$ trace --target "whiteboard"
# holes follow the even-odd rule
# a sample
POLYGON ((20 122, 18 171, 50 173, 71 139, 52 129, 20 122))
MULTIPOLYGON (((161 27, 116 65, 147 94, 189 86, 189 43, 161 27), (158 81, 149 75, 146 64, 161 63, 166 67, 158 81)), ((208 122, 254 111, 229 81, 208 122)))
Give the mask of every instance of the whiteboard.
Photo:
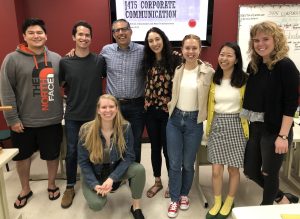
POLYGON ((268 4, 262 5, 257 4, 253 5, 240 5, 239 8, 238 40, 241 50, 244 63, 244 69, 246 69, 250 60, 247 53, 250 36, 250 28, 257 23, 268 20, 275 22, 284 29, 285 33, 287 37, 289 48, 289 56, 294 62, 300 71, 300 4, 268 4))

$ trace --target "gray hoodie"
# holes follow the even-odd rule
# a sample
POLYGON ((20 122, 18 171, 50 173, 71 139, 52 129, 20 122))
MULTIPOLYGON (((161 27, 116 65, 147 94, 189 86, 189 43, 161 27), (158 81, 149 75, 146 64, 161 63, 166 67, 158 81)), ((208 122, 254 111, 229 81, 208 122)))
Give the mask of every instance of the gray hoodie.
POLYGON ((24 44, 20 44, 15 51, 7 55, 2 63, 0 75, 0 96, 2 105, 6 105, 13 106, 13 110, 4 112, 4 116, 9 127, 19 122, 23 124, 24 127, 40 127, 57 124, 61 122, 63 114, 63 107, 58 78, 59 61, 61 57, 56 53, 49 51, 45 46, 45 52, 40 55, 35 55, 24 44))

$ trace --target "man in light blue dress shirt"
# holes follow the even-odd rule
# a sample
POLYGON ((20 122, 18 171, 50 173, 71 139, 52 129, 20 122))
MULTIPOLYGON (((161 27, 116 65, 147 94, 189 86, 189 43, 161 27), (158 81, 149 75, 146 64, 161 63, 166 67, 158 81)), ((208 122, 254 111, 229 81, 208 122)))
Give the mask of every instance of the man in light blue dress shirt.
POLYGON ((111 94, 117 98, 120 104, 122 114, 126 120, 128 120, 131 124, 134 137, 134 149, 136 157, 136 162, 140 162, 141 156, 141 140, 144 128, 144 100, 145 78, 145 73, 141 70, 144 46, 131 41, 132 30, 128 21, 120 19, 113 22, 112 29, 113 36, 116 42, 108 45, 104 46, 100 54, 105 58, 107 69, 107 93, 111 94))

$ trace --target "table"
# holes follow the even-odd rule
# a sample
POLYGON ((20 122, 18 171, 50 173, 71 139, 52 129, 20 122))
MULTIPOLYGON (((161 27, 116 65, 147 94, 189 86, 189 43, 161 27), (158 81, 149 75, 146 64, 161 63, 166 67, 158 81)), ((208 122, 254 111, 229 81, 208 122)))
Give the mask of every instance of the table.
MULTIPOLYGON (((0 202, 0 218, 8 219, 10 218, 9 215, 7 199, 6 192, 4 176, 3 171, 3 166, 13 158, 19 151, 18 149, 13 148, 11 149, 3 149, 1 153, 0 154, 0 189, 1 193, 0 202)), ((19 214, 18 219, 20 219, 23 217, 20 215, 19 214)))
POLYGON ((298 162, 293 166, 295 166, 295 170, 297 173, 298 177, 300 177, 300 167, 299 169, 300 161, 300 125, 299 127, 300 119, 298 118, 294 118, 294 122, 293 133, 294 134, 293 139, 293 144, 291 148, 288 152, 286 156, 286 159, 283 165, 283 175, 282 175, 284 180, 287 180, 287 182, 298 188, 300 188, 300 184, 299 180, 295 179, 291 174, 293 161, 298 162), (293 158, 298 158, 296 159, 293 158))
POLYGON ((283 204, 279 205, 273 205, 257 206, 241 207, 237 207, 233 208, 232 213, 232 215, 233 219, 282 219, 281 214, 296 215, 300 217, 300 204, 283 204))

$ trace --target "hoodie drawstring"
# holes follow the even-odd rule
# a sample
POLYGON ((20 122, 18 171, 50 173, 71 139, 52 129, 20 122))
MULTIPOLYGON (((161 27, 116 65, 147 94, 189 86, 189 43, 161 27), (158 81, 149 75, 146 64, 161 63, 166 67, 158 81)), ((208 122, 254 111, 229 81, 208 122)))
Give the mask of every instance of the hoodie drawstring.
MULTIPOLYGON (((27 47, 25 43, 21 43, 23 44, 19 44, 17 48, 17 51, 19 51, 26 54, 32 55, 34 62, 35 68, 38 69, 38 63, 36 57, 36 55, 27 47)), ((48 66, 47 52, 45 48, 44 53, 44 62, 45 66, 48 66)))
POLYGON ((38 65, 35 55, 32 56, 33 58, 36 69, 38 69, 38 65))
MULTIPOLYGON (((45 50, 44 55, 44 62, 45 66, 48 66, 47 61, 47 55, 45 50)), ((38 63, 37 62, 36 57, 37 56, 33 55, 34 63, 37 70, 38 68, 38 63)))
POLYGON ((45 66, 48 66, 47 61, 47 55, 45 50, 44 53, 44 60, 45 66))

